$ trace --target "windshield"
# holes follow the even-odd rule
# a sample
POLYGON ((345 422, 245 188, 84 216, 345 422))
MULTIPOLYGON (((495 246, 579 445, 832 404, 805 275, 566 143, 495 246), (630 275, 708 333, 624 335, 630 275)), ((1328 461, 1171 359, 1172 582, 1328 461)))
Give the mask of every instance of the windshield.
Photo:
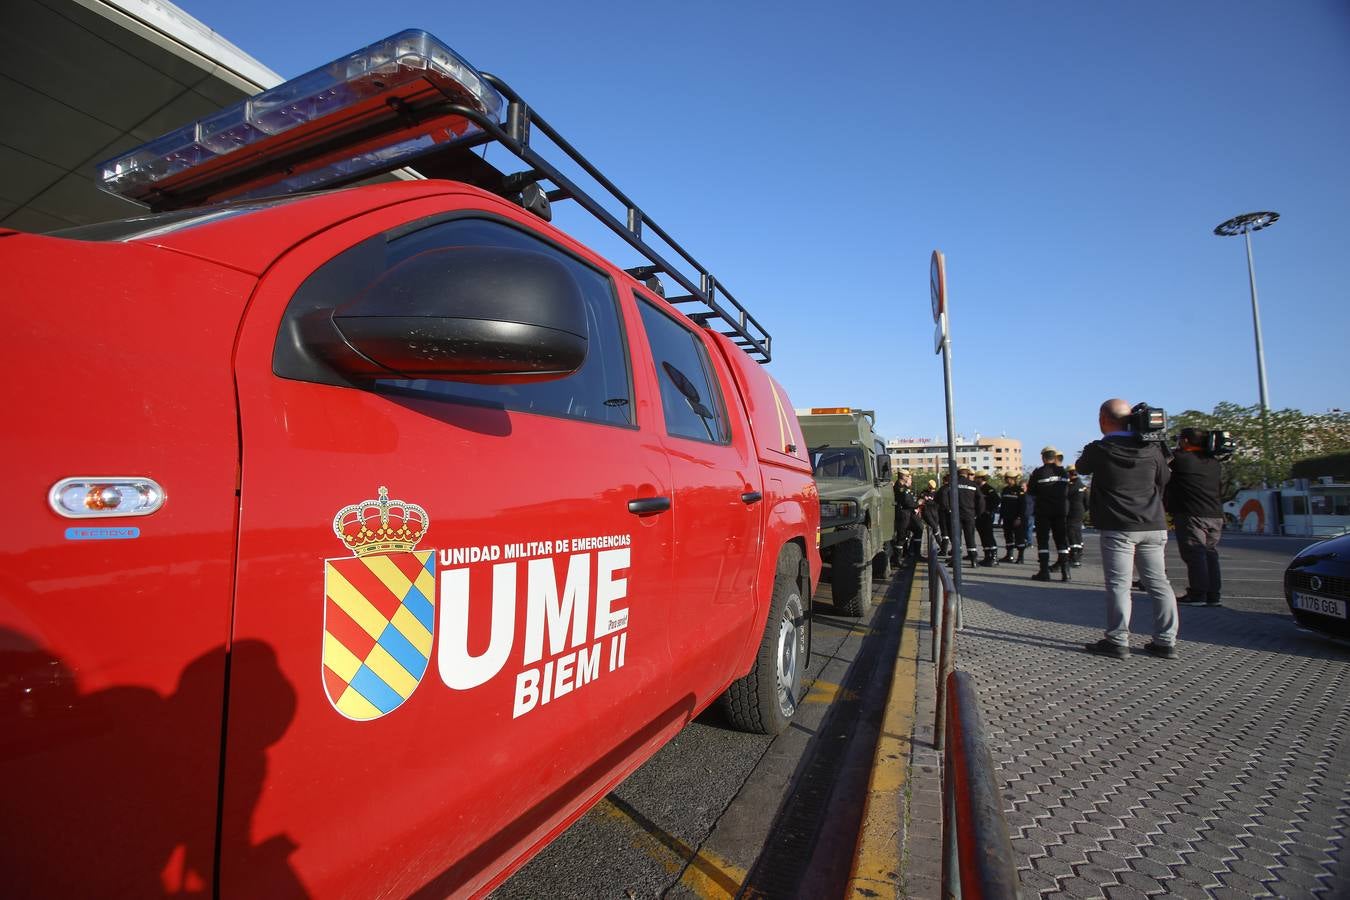
POLYGON ((299 199, 299 195, 260 200, 236 201, 210 207, 194 208, 162 213, 152 213, 141 216, 50 231, 47 236, 90 241, 126 241, 141 238, 156 237, 299 199))
POLYGON ((861 481, 866 480, 866 469, 862 449, 857 447, 838 448, 826 447, 814 448, 811 453, 814 477, 843 478, 861 481))

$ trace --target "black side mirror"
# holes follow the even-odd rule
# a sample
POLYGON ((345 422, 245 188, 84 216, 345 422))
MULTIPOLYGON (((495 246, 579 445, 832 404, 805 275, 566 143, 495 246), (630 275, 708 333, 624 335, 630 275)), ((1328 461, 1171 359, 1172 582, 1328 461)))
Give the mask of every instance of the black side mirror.
POLYGON ((334 369, 352 379, 413 378, 491 382, 541 381, 563 377, 577 370, 587 357, 588 333, 585 304, 578 284, 565 265, 543 253, 504 247, 465 246, 435 249, 420 253, 390 268, 349 301, 307 317, 302 327, 304 343, 334 369))

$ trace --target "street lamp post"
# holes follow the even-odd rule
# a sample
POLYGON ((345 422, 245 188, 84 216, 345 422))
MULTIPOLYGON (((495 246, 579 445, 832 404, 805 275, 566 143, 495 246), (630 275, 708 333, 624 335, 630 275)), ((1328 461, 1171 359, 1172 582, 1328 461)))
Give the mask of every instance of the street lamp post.
POLYGON ((1248 213, 1234 217, 1218 225, 1214 230, 1214 234, 1220 236, 1244 236, 1246 247, 1250 286, 1262 423, 1262 458, 1263 480, 1269 482, 1269 404, 1262 335, 1251 245, 1250 234, 1274 224, 1280 217, 1277 212, 1263 211, 1248 213))

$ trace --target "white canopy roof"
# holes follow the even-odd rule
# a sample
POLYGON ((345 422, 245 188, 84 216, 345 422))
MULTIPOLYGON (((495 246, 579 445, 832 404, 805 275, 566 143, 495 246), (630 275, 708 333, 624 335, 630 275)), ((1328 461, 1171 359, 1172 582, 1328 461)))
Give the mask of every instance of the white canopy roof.
POLYGON ((1 0, 0 11, 0 226, 40 232, 139 214, 144 208, 98 190, 92 178, 95 164, 221 107, 280 83, 284 79, 175 6, 159 0, 1 0))

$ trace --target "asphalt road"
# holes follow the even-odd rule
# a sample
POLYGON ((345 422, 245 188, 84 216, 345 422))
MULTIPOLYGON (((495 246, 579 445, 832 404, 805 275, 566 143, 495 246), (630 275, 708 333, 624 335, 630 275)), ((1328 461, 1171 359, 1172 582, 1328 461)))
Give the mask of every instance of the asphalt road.
POLYGON ((839 895, 851 865, 889 677, 897 649, 910 575, 902 573, 875 587, 869 615, 856 619, 835 616, 827 581, 816 596, 812 649, 806 673, 807 693, 791 726, 776 738, 732 731, 714 705, 496 891, 493 898, 614 898, 839 895))

